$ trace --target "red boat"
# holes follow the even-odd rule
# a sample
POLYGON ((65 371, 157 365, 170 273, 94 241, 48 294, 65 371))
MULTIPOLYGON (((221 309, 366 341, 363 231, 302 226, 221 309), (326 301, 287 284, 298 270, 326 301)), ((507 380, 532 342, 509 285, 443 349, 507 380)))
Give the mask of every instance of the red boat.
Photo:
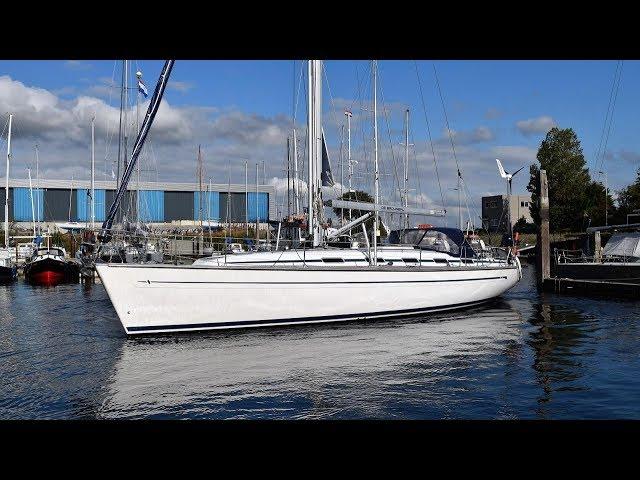
POLYGON ((32 284, 39 285, 53 286, 62 283, 77 283, 79 280, 79 273, 80 269, 78 264, 65 258, 65 250, 61 247, 43 247, 35 250, 29 262, 24 265, 24 273, 26 281, 32 284))

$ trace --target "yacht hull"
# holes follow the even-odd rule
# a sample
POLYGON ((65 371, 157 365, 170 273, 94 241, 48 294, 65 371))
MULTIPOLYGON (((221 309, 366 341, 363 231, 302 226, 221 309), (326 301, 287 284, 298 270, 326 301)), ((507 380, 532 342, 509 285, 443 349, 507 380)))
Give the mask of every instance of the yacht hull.
POLYGON ((139 334, 316 323, 415 315, 474 306, 498 296, 515 285, 522 275, 517 260, 515 265, 500 267, 332 267, 254 267, 96 264, 97 271, 127 334, 139 334))
POLYGON ((35 285, 45 285, 50 286, 57 285, 61 283, 73 283, 79 281, 79 266, 73 263, 49 258, 30 262, 25 265, 24 269, 24 273, 26 281, 35 285))
POLYGON ((17 278, 17 268, 14 266, 0 266, 0 284, 5 283, 9 283, 13 281, 17 278))

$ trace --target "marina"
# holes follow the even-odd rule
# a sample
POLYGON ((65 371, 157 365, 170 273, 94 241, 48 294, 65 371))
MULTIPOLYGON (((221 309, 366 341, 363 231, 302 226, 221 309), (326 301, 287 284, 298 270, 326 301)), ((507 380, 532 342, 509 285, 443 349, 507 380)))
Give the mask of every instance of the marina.
MULTIPOLYGON (((608 109, 596 155, 586 158, 576 130, 544 116, 467 130, 450 128, 464 109, 446 102, 440 76, 434 62, 432 99, 440 102, 442 135, 434 140, 419 62, 409 62, 413 94, 394 84, 407 76, 397 61, 382 74, 378 60, 355 63, 355 72, 329 70, 324 60, 293 61, 292 91, 273 100, 272 116, 173 102, 193 88, 176 76, 178 60, 159 61, 114 60, 109 87, 95 97, 78 95, 73 112, 73 142, 84 149, 81 163, 50 152, 58 146, 30 127, 36 117, 27 109, 8 110, 1 137, 6 144, 0 278, 0 419, 639 419, 640 407, 628 400, 640 393, 638 324, 640 300, 640 225, 629 220, 640 215, 640 168, 633 183, 614 178, 618 189, 612 198, 605 163, 615 156, 606 149, 624 62, 616 62, 608 109), (495 136, 513 128, 522 144, 498 145, 495 136), (353 98, 333 97, 335 84, 358 88, 353 98), (291 113, 281 114, 283 100, 293 100, 291 113), (196 136, 193 121, 207 125, 196 136), (142 76, 149 63, 155 75, 142 76)), ((488 109, 483 117, 489 123, 503 116, 488 109)), ((54 102, 61 109, 71 105, 67 99, 54 102)))

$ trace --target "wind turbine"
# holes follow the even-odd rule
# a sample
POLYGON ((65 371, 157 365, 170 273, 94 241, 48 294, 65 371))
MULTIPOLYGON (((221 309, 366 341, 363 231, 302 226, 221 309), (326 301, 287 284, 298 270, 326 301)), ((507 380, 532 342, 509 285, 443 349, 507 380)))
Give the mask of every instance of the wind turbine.
POLYGON ((507 200, 508 210, 507 208, 509 227, 509 233, 512 240, 513 238, 513 226, 511 216, 511 211, 510 206, 512 187, 512 180, 514 176, 522 170, 524 166, 519 169, 512 174, 505 171, 502 164, 499 159, 496 159, 497 164, 499 172, 501 177, 507 180, 507 200))

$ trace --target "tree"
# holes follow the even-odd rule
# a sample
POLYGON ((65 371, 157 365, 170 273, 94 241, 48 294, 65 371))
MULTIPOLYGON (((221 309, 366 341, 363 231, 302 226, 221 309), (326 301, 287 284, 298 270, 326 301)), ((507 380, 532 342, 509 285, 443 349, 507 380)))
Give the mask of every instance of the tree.
MULTIPOLYGON (((627 215, 634 212, 634 210, 640 209, 640 168, 636 173, 636 178, 634 182, 623 189, 617 192, 617 201, 618 207, 614 217, 614 222, 619 224, 627 222, 627 215)), ((630 223, 635 223, 638 221, 638 217, 633 217, 629 219, 630 223)))
MULTIPOLYGON (((358 190, 345 192, 336 199, 340 200, 370 203, 374 203, 374 198, 366 192, 358 190)), ((343 211, 344 211, 344 217, 347 222, 366 214, 369 211, 351 209, 351 216, 349 216, 349 209, 335 208, 334 206, 333 210, 335 214, 340 219, 343 211)), ((373 219, 371 218, 364 223, 368 231, 371 231, 373 227, 373 219)))
POLYGON ((536 228, 535 225, 527 222, 525 217, 521 216, 515 224, 513 228, 514 232, 517 232, 522 234, 527 233, 535 233, 536 228))
POLYGON ((550 213, 550 231, 582 231, 585 227, 588 203, 588 191, 592 183, 580 143, 575 132, 571 128, 561 129, 554 127, 547 134, 541 144, 537 154, 537 160, 539 164, 533 164, 530 168, 530 179, 527 189, 532 195, 532 201, 530 207, 530 213, 536 225, 540 225, 539 210, 539 200, 537 192, 538 177, 540 169, 546 170, 548 182, 550 213))
POLYGON ((588 220, 589 226, 604 226, 608 218, 610 225, 612 219, 616 214, 616 210, 613 199, 609 193, 605 196, 605 187, 601 182, 591 181, 585 192, 587 201, 585 210, 588 220), (605 216, 605 209, 607 214, 605 216))

